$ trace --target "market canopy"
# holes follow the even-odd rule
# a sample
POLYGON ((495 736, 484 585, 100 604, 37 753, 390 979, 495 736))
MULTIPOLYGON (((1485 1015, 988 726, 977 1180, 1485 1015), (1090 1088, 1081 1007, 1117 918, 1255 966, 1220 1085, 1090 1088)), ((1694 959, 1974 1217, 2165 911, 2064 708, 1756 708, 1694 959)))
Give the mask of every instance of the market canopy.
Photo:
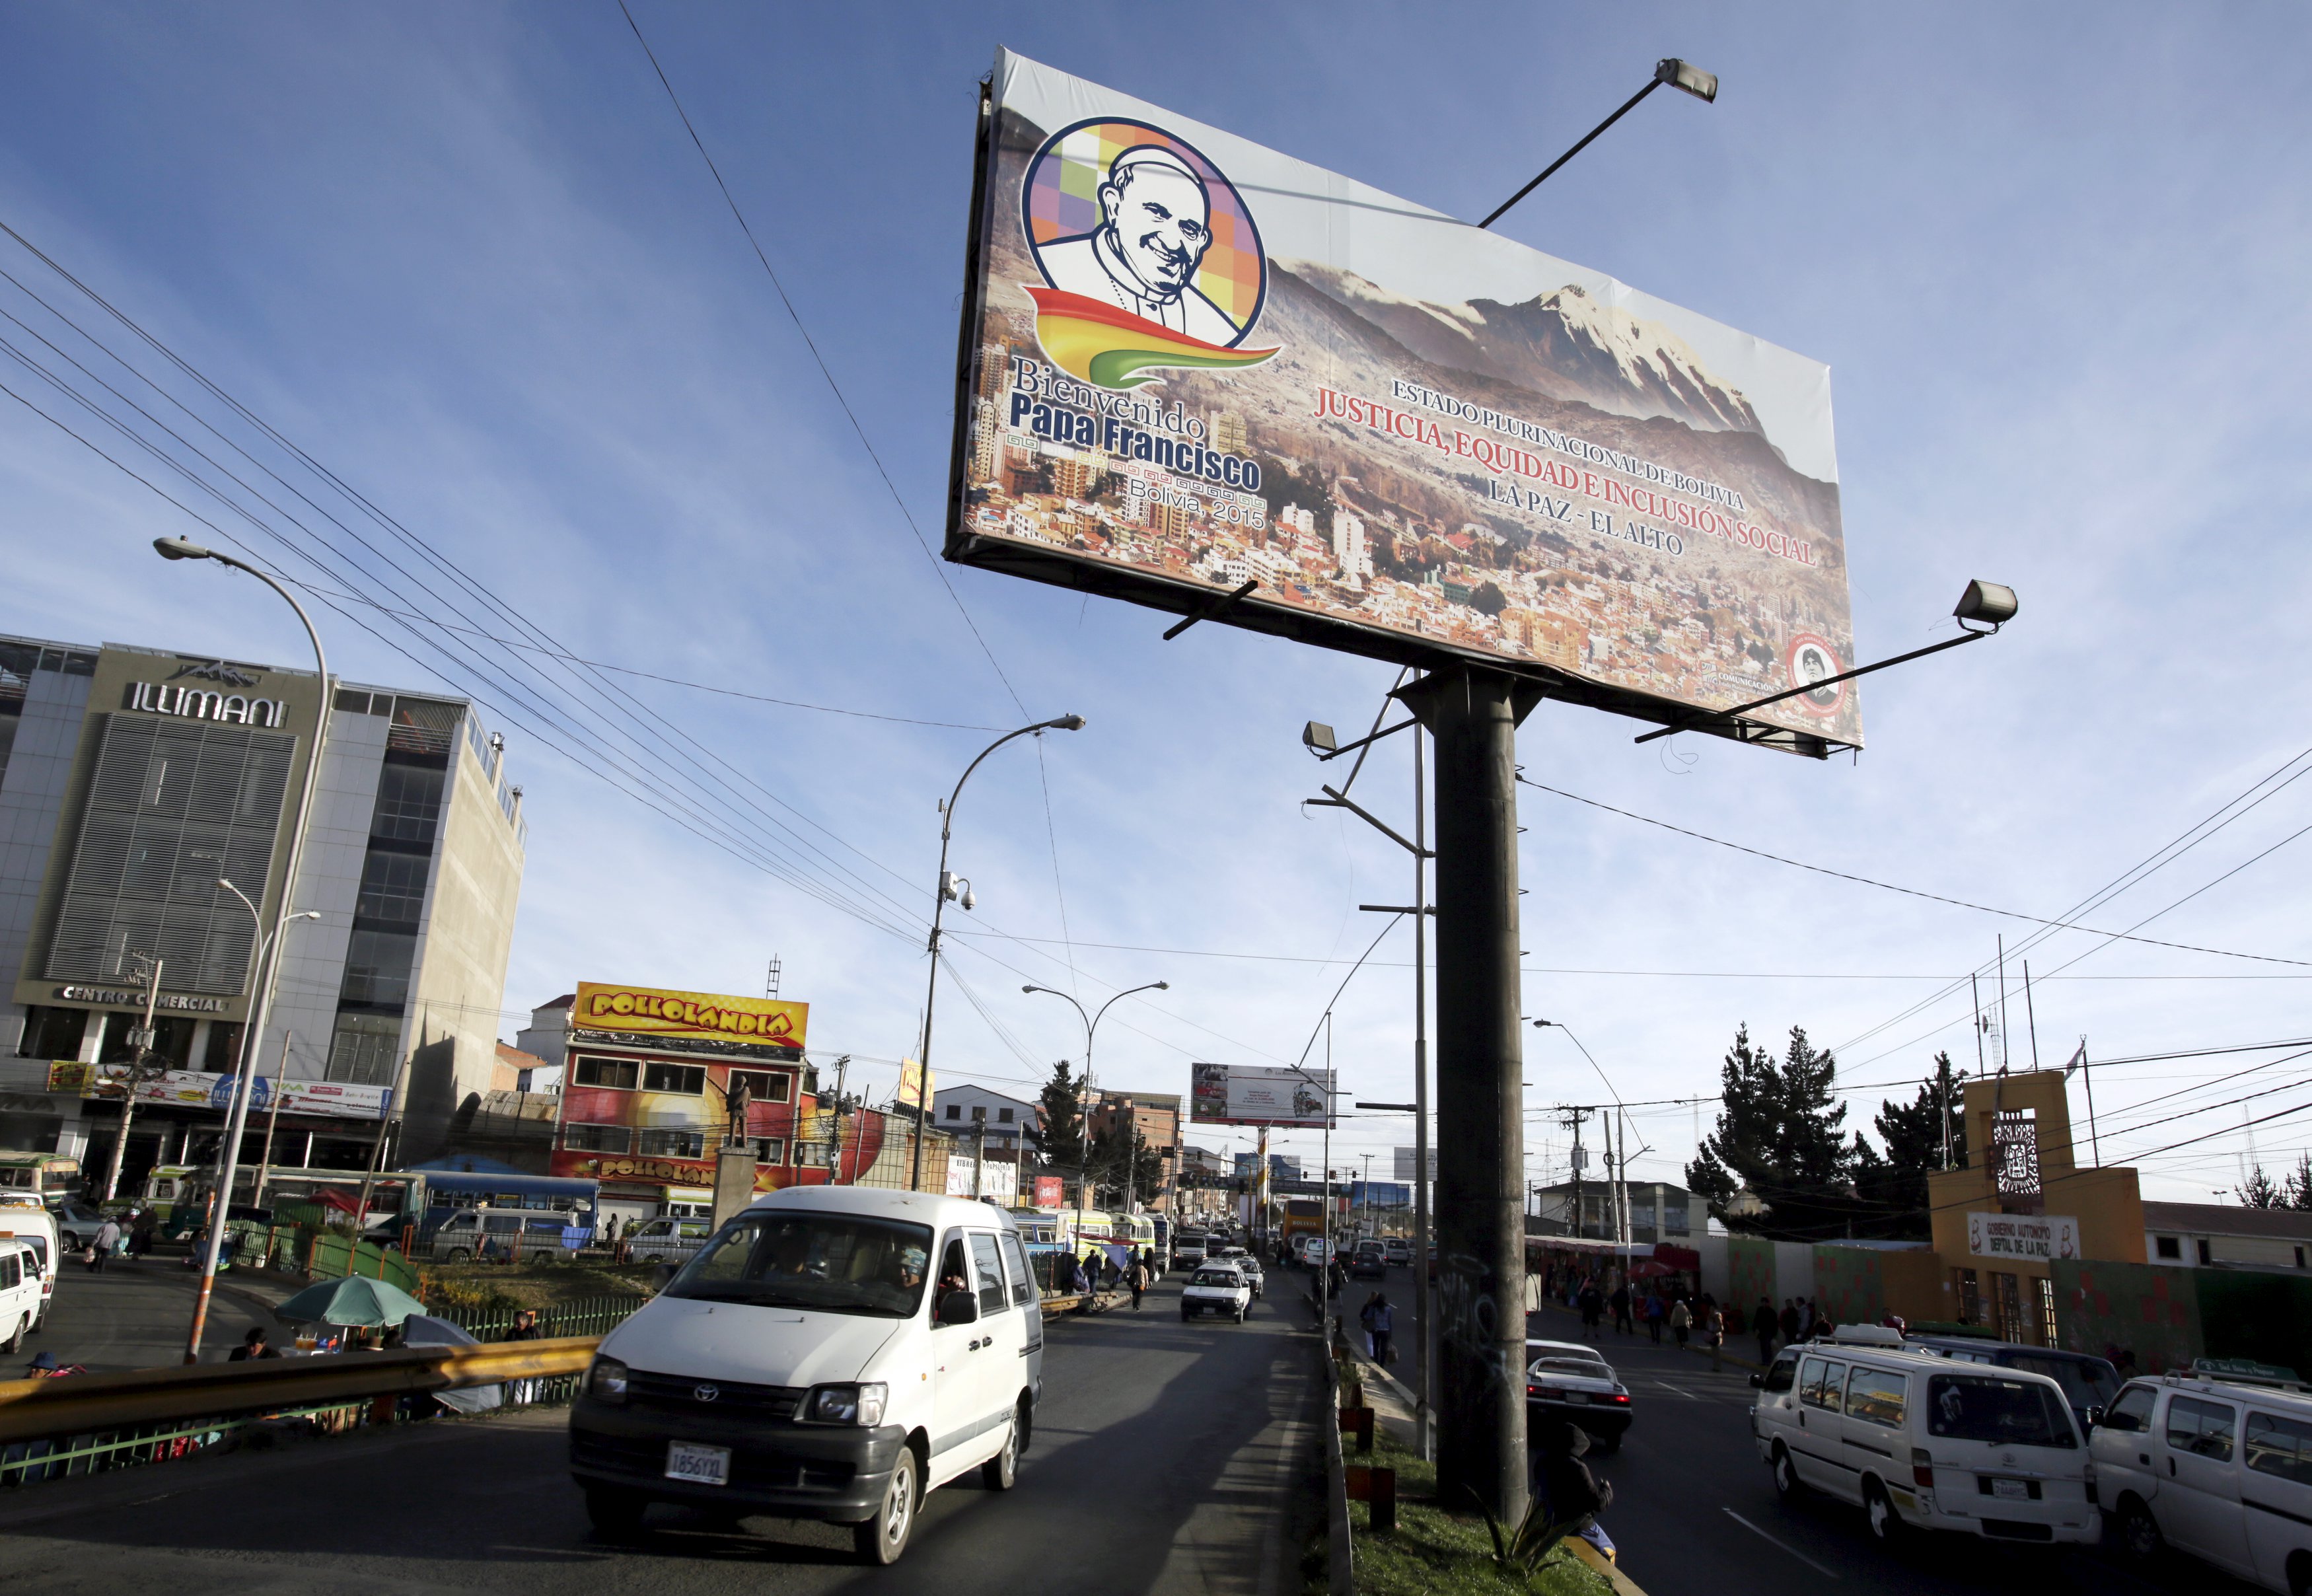
POLYGON ((383 1327, 401 1324, 412 1315, 425 1315, 424 1303, 389 1282, 355 1276, 316 1284, 297 1293, 274 1310, 275 1317, 285 1321, 317 1322, 343 1327, 383 1327))

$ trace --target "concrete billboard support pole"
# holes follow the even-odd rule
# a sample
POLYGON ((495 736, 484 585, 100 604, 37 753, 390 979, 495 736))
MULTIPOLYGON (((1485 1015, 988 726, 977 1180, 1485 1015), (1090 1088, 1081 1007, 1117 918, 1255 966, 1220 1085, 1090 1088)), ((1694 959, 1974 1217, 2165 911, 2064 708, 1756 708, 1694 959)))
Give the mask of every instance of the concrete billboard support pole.
POLYGON ((1473 1501, 1506 1523, 1521 1521, 1529 1499, 1524 1364, 1523 1110, 1514 731, 1542 697, 1538 688, 1493 672, 1465 667, 1440 671, 1398 691, 1434 739, 1437 939, 1436 1093, 1439 1144, 1455 1152, 1439 1162, 1434 1209, 1439 1254, 1437 1349, 1438 1485, 1441 1499, 1462 1506, 1473 1501))

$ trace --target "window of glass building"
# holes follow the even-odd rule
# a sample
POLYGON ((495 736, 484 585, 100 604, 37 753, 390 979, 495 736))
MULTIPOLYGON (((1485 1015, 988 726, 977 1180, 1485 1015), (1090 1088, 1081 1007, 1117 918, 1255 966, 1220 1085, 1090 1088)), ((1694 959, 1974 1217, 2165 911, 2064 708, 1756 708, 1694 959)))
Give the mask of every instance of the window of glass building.
POLYGON ((34 1006, 27 1009, 24 1026, 19 1040, 18 1057, 69 1062, 78 1058, 90 1016, 86 1009, 34 1006))
POLYGON ((429 872, 429 858, 425 855, 371 851, 366 857, 355 911, 357 920, 414 927, 421 924, 429 872))
POLYGON ((644 1066, 644 1085, 646 1091, 687 1095, 704 1095, 705 1074, 704 1066, 652 1063, 644 1066))
POLYGON ((406 1007, 417 938, 404 933, 355 930, 349 936, 340 1003, 392 1009, 398 1013, 406 1007))
POLYGON ((633 1091, 636 1084, 639 1065, 634 1060, 587 1056, 582 1056, 575 1061, 574 1075, 576 1085, 633 1091))
POLYGON ((704 1157, 704 1136, 703 1132, 663 1129, 646 1129, 639 1132, 638 1151, 641 1155, 690 1159, 699 1159, 704 1157))
POLYGON ((402 1021, 398 1016, 341 1013, 337 1019, 326 1074, 333 1082, 391 1087, 396 1072, 402 1021))
POLYGON ((726 1092, 735 1092, 742 1083, 746 1086, 749 1103, 782 1103, 787 1101, 793 1076, 784 1073, 731 1070, 728 1077, 726 1092))
POLYGON ((633 1133, 629 1127, 611 1125, 574 1124, 565 1126, 564 1145, 568 1150, 624 1154, 631 1151, 633 1133))
POLYGON ((444 770, 390 760, 381 766, 371 832, 372 838, 418 845, 429 849, 434 842, 442 805, 445 774, 444 770))

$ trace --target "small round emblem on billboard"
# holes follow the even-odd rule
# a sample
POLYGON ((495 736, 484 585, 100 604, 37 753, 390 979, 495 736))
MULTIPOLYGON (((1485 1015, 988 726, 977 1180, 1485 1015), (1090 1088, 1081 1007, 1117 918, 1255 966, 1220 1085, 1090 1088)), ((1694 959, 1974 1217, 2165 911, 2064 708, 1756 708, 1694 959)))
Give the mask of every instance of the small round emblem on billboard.
POLYGON ((1826 717, 1835 714, 1843 701, 1847 684, 1826 680, 1842 674, 1845 668, 1827 640, 1813 634, 1801 634, 1792 639, 1786 659, 1790 686, 1797 687, 1818 684, 1790 701, 1808 713, 1826 717))
POLYGON ((1025 285, 1038 305, 1038 340, 1056 366, 1099 386, 1122 391, 1152 381, 1156 368, 1236 369, 1263 363, 1278 351, 1239 348, 1259 319, 1267 294, 1266 260, 1251 212, 1228 178, 1194 146, 1152 124, 1112 117, 1077 123, 1051 136, 1029 164, 1021 188, 1022 228, 1046 285, 1025 285))

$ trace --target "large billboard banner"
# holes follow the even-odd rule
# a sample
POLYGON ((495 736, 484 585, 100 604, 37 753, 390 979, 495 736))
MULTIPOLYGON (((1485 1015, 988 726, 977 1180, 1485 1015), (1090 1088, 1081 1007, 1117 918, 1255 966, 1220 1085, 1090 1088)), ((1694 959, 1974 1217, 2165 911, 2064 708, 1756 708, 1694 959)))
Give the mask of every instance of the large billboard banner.
POLYGON ((579 983, 570 1022, 574 1030, 624 1035, 646 1047, 652 1040, 790 1049, 799 1057, 804 1046, 809 1004, 802 1003, 587 982, 579 983))
MULTIPOLYGON (((1604 276, 1006 51, 998 57, 982 139, 947 550, 950 558, 1189 613, 1254 584, 1216 618, 1383 658, 1432 665, 1455 657, 1489 661, 1549 682, 1554 695, 1662 721, 1695 708, 1722 710, 1845 671, 1854 662, 1826 367, 1604 276)), ((1788 747, 1860 744, 1860 710, 1852 684, 1835 684, 1756 712, 1788 747)))
POLYGON ((1331 1073, 1325 1070, 1197 1063, 1192 1065, 1191 1120, 1203 1123, 1321 1129, 1327 1127, 1334 1083, 1331 1073))

